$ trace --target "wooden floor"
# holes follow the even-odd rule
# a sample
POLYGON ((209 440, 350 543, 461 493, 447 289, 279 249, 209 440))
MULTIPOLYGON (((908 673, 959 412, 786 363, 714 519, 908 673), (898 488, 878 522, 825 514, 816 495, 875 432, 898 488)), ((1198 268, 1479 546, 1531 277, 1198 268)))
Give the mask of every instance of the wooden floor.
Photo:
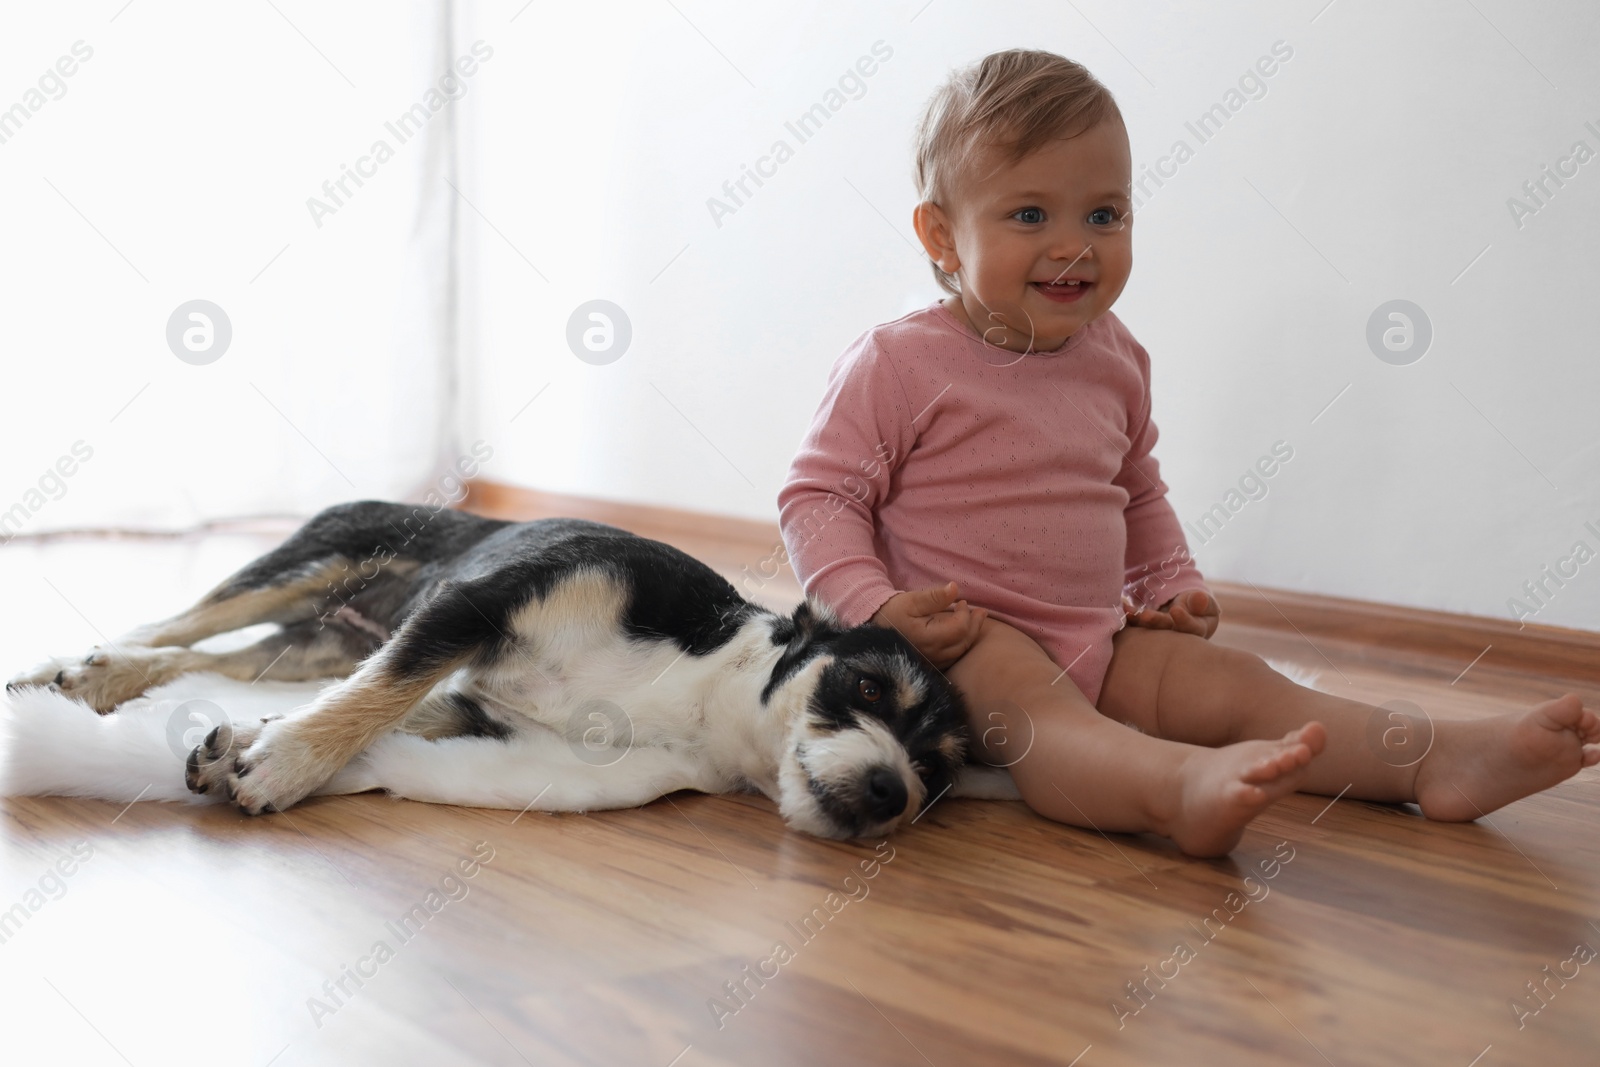
MULTIPOLYGON (((1593 1064, 1600 1061, 1600 962, 1579 963, 1600 946, 1600 773, 1593 771, 1473 825, 1429 825, 1413 810, 1295 795, 1257 821, 1228 861, 1194 862, 1154 839, 1100 835, 1045 822, 1016 803, 945 800, 887 843, 832 844, 787 832, 765 799, 679 794, 638 810, 578 817, 455 809, 363 796, 319 800, 256 820, 223 810, 33 798, 0 801, 0 909, 13 909, 0 952, 0 1059, 12 1064, 503 1064, 707 1067, 711 1065, 1354 1064, 1593 1064)), ((274 540, 272 532, 163 543, 73 542, 0 548, 0 584, 9 599, 0 629, 5 674, 175 610, 274 540)), ((1282 629, 1225 624, 1217 640, 1321 671, 1338 692, 1374 702, 1408 698, 1435 715, 1475 715, 1574 689, 1600 703, 1600 686, 1559 684, 1492 655, 1471 666, 1282 629)), ((698 523, 647 530, 699 553, 737 580, 759 575, 770 549, 743 524, 698 523)), ((757 595, 777 605, 796 597, 792 579, 766 582, 757 595)))

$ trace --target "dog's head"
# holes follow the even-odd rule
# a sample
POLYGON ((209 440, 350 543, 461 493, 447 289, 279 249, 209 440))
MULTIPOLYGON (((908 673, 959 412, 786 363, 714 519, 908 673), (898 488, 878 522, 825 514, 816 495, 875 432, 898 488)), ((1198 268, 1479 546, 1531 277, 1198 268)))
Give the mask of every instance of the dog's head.
POLYGON ((966 710, 958 690, 897 632, 870 624, 848 629, 822 605, 808 600, 774 627, 774 640, 786 646, 763 696, 770 705, 781 706, 789 716, 785 747, 778 764, 779 808, 788 825, 827 838, 879 836, 912 819, 951 786, 967 750, 966 710))

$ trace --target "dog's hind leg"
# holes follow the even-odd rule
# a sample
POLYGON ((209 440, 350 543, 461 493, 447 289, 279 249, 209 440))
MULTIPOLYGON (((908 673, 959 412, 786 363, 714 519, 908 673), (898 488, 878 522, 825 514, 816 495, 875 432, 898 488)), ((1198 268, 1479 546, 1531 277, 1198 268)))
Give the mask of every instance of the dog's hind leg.
MULTIPOLYGON (((395 523, 402 506, 366 503, 332 507, 314 518, 277 547, 235 572, 186 610, 167 619, 142 626, 83 657, 55 658, 11 680, 7 689, 30 685, 52 686, 84 700, 103 713, 176 675, 196 670, 245 671, 255 662, 251 657, 204 661, 183 653, 191 645, 212 636, 263 623, 280 624, 288 632, 305 623, 334 630, 351 625, 381 640, 391 622, 387 613, 403 601, 419 562, 402 553, 409 551, 404 529, 395 523), (376 618, 368 618, 350 604, 358 600, 376 618)), ((329 650, 335 646, 303 641, 308 650, 329 650)), ((323 676, 320 668, 302 678, 323 676)), ((348 674, 349 665, 335 674, 348 674)))
POLYGON ((210 672, 247 682, 262 680, 290 682, 347 677, 362 660, 374 652, 382 644, 376 636, 363 630, 339 625, 324 625, 317 620, 289 625, 243 648, 222 653, 208 653, 191 649, 154 651, 182 651, 182 672, 210 672))
POLYGON ((440 507, 361 501, 332 506, 317 514, 281 544, 227 578, 185 613, 133 632, 127 640, 144 645, 188 645, 205 637, 262 622, 288 623, 312 618, 327 619, 355 613, 356 604, 380 626, 397 626, 396 612, 409 597, 411 581, 424 564, 453 558, 506 523, 440 507))
POLYGON ((447 679, 414 706, 396 727, 398 731, 433 740, 461 737, 472 737, 505 740, 515 732, 507 723, 491 714, 475 696, 457 687, 453 680, 447 679))
POLYGON ((45 684, 103 714, 155 687, 189 673, 208 671, 251 683, 265 675, 276 681, 296 681, 347 676, 361 659, 378 647, 378 639, 368 632, 338 623, 326 626, 315 620, 288 625, 245 647, 217 654, 180 646, 150 647, 130 645, 113 653, 97 648, 81 661, 55 662, 30 679, 9 683, 8 689, 21 684, 45 684))
POLYGON ((219 727, 191 756, 188 783, 196 792, 219 786, 244 810, 252 814, 288 808, 320 786, 381 735, 395 729, 435 687, 462 666, 494 657, 515 644, 506 632, 509 605, 502 575, 493 575, 466 583, 447 586, 405 620, 397 633, 347 679, 324 690, 310 706, 261 726, 219 727))
POLYGON ((360 660, 375 649, 379 643, 369 635, 342 627, 321 627, 315 622, 292 624, 243 648, 215 654, 182 647, 127 648, 122 656, 111 656, 97 650, 82 662, 60 670, 52 687, 104 714, 155 687, 189 673, 209 672, 252 683, 263 677, 288 682, 348 676, 360 660))
POLYGON ((295 623, 316 619, 319 592, 327 590, 326 568, 319 568, 266 587, 225 592, 226 582, 186 611, 161 622, 144 626, 83 656, 52 659, 6 683, 8 690, 30 685, 51 686, 87 702, 101 714, 184 672, 213 668, 194 665, 207 656, 190 652, 188 646, 207 637, 262 623, 283 623, 287 633, 295 623))
POLYGON ((394 625, 388 615, 406 599, 410 582, 423 562, 470 544, 472 538, 503 524, 456 512, 369 501, 332 506, 319 513, 276 548, 236 571, 182 614, 132 631, 124 641, 149 646, 186 646, 213 635, 264 622, 288 623, 355 615, 352 601, 377 614, 376 625, 394 625))
POLYGON ((337 557, 305 561, 261 584, 242 585, 238 578, 261 566, 270 556, 258 561, 218 585, 193 606, 172 617, 137 628, 118 640, 117 645, 141 647, 187 647, 206 638, 263 623, 289 624, 315 618, 337 610, 339 603, 333 591, 335 582, 349 567, 337 557))

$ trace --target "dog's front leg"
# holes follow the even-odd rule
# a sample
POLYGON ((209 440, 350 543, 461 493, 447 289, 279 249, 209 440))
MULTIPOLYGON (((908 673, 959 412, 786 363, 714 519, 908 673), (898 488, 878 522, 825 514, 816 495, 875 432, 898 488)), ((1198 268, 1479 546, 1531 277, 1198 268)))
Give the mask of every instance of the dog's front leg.
POLYGON ((324 691, 311 705, 263 724, 219 725, 190 755, 186 780, 191 790, 204 793, 219 789, 250 815, 283 810, 302 800, 331 778, 374 739, 397 725, 432 683, 397 684, 380 669, 364 667, 351 678, 324 691))
POLYGON ((379 737, 395 728, 432 688, 488 643, 500 638, 500 630, 479 612, 486 626, 463 625, 464 609, 472 606, 471 588, 450 587, 413 615, 390 640, 349 678, 324 690, 311 705, 255 728, 218 728, 190 756, 187 782, 196 793, 220 788, 247 814, 284 810, 312 793, 379 737))

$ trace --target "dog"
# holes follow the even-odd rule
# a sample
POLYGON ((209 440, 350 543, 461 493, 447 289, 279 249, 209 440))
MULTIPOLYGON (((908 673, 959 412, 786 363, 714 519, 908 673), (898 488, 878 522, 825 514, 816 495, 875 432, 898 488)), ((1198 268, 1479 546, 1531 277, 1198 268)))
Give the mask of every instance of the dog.
POLYGON ((217 725, 188 756, 185 784, 196 793, 220 792, 247 814, 282 811, 311 795, 384 789, 413 799, 478 806, 570 811, 630 807, 683 788, 710 793, 757 790, 774 800, 789 827, 826 838, 883 836, 943 795, 1016 796, 1004 772, 969 767, 958 789, 968 745, 966 708, 959 692, 897 632, 870 624, 849 628, 820 603, 807 599, 786 615, 752 604, 711 568, 674 547, 599 523, 561 517, 514 524, 450 510, 364 500, 323 510, 275 549, 239 570, 187 610, 77 660, 54 660, 7 685, 52 687, 103 714, 190 671, 286 681, 339 677, 309 704, 277 719, 217 725), (189 647, 209 637, 262 623, 278 628, 247 647, 219 654, 189 647), (406 760, 377 758, 396 733, 415 737, 406 760))

